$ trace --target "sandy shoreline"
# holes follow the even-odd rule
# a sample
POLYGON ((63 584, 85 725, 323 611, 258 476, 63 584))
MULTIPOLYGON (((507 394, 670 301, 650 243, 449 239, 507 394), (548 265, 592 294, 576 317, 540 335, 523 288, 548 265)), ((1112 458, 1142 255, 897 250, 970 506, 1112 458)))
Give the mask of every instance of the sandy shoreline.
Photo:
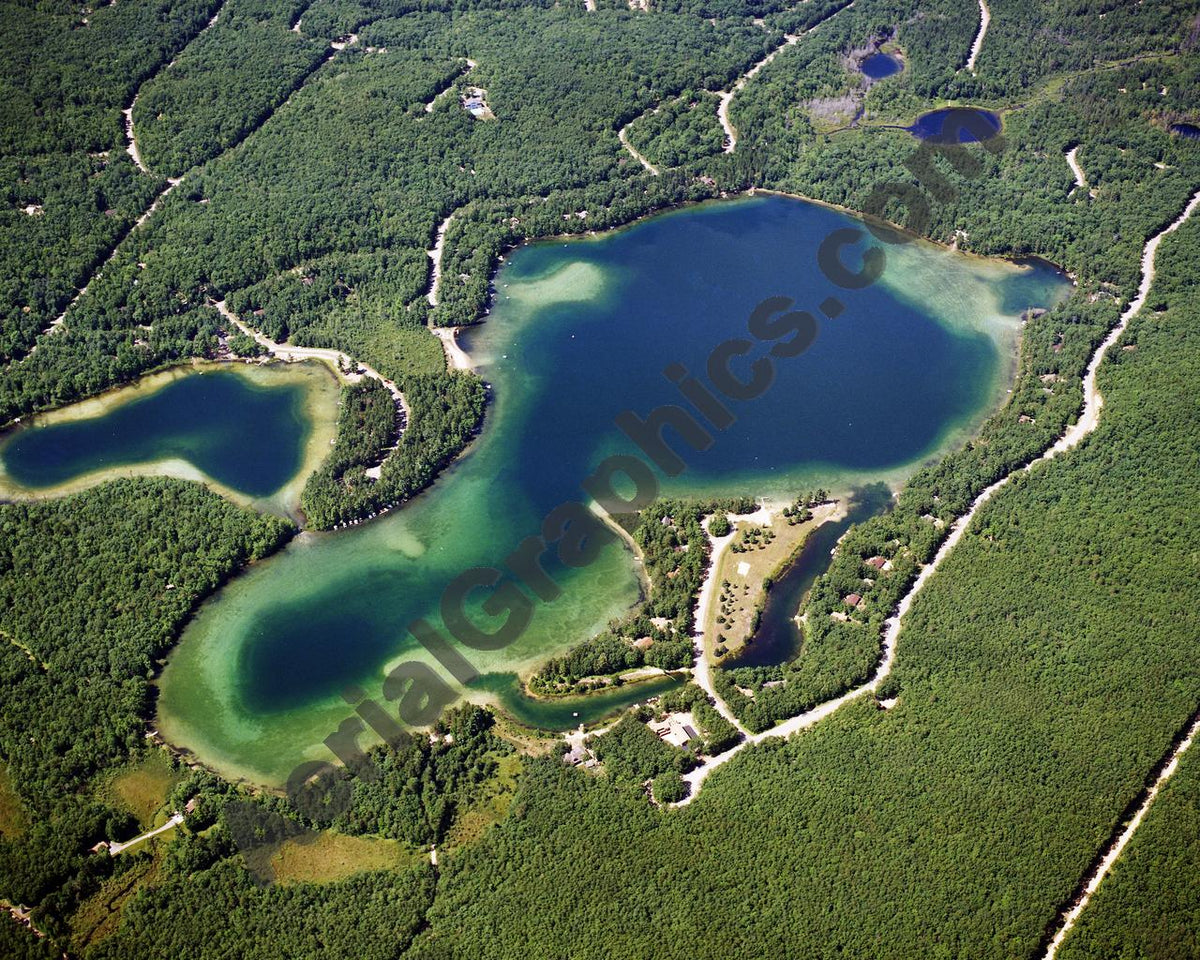
POLYGON ((446 358, 448 368, 453 371, 473 371, 474 367, 470 357, 458 342, 457 336, 462 327, 431 327, 430 329, 442 344, 446 358))

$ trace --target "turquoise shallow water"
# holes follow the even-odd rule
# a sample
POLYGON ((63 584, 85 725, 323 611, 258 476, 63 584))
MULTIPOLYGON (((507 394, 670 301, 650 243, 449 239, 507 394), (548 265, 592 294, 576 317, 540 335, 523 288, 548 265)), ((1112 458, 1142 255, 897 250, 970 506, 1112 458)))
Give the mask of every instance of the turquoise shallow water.
MULTIPOLYGON (((686 462, 680 477, 658 477, 666 493, 717 492, 786 495, 814 484, 842 488, 866 479, 897 478, 972 429, 1001 397, 1013 357, 1020 310, 1055 300, 1066 282, 1051 270, 970 259, 926 244, 889 245, 883 277, 865 290, 841 290, 816 270, 818 245, 831 231, 860 225, 845 214, 788 198, 768 197, 686 208, 599 238, 533 245, 514 252, 497 277, 497 301, 490 319, 463 341, 495 391, 480 442, 428 494, 380 522, 335 535, 308 536, 229 586, 201 610, 161 678, 160 725, 166 736, 227 771, 276 782, 301 758, 329 756, 320 743, 350 711, 337 693, 352 682, 378 698, 385 668, 411 658, 433 663, 405 628, 419 616, 440 627, 439 596, 454 576, 474 566, 498 566, 557 503, 584 498, 579 484, 607 454, 640 452, 613 424, 623 410, 644 417, 658 405, 683 402, 663 368, 675 363, 704 378, 712 348, 731 338, 746 338, 749 313, 767 297, 786 297, 808 311, 835 295, 845 304, 837 320, 821 319, 813 347, 798 357, 776 358, 774 383, 758 399, 727 403, 737 422, 712 434, 712 447, 697 453, 667 434, 686 462)), ((634 558, 616 542, 584 569, 551 568, 563 594, 551 604, 537 604, 532 621, 514 644, 480 653, 455 645, 482 674, 514 674, 585 638, 635 602, 640 592, 634 558)), ((476 683, 472 698, 511 699, 510 681, 493 678, 476 683)), ((741 377, 773 345, 767 342, 732 364, 741 377)), ((868 235, 844 256, 854 270, 868 235)))

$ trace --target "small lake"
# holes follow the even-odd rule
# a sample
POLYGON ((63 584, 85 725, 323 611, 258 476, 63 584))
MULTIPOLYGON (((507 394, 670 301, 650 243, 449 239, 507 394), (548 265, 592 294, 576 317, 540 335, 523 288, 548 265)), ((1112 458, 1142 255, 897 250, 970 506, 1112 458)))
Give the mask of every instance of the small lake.
POLYGON ((1200 139, 1200 126, 1189 123, 1177 123, 1170 126, 1171 132, 1188 139, 1200 139))
MULTIPOLYGON (((833 295, 846 305, 835 321, 821 317, 817 339, 804 355, 777 362, 772 387, 755 401, 729 401, 736 422, 713 433, 710 449, 696 453, 667 432, 687 467, 679 477, 658 477, 665 495, 740 493, 785 498, 816 486, 842 491, 881 479, 899 482, 921 463, 969 435, 1001 399, 1015 363, 1020 311, 1059 299, 1069 282, 1054 270, 983 260, 919 242, 888 246, 881 279, 865 289, 843 291, 817 269, 817 250, 834 229, 861 231, 841 256, 848 269, 857 269, 870 238, 859 221, 836 210, 785 197, 764 196, 686 207, 601 236, 528 245, 511 253, 495 280, 497 298, 488 321, 461 339, 495 392, 481 437, 428 493, 378 521, 334 534, 303 534, 274 558, 247 571, 207 602, 192 620, 160 679, 159 728, 166 737, 224 772, 279 783, 300 759, 329 757, 322 742, 348 714, 338 691, 357 683, 378 700, 384 672, 398 663, 419 659, 446 675, 406 630, 419 617, 441 630, 440 596, 448 583, 470 567, 498 567, 559 503, 585 497, 580 484, 609 454, 641 452, 613 424, 627 409, 643 417, 660 405, 685 403, 663 369, 678 363, 703 378, 714 347, 745 336, 749 314, 767 297, 784 296, 814 313, 833 295)), ((547 567, 563 593, 552 603, 536 605, 532 622, 511 646, 492 651, 461 650, 481 677, 465 695, 486 697, 542 725, 562 703, 522 702, 517 685, 490 675, 523 675, 625 613, 642 596, 637 560, 624 544, 616 541, 586 568, 547 567)), ((743 379, 762 348, 732 365, 743 379)), ((472 602, 470 615, 489 627, 494 624, 472 602)))
POLYGON ((313 442, 331 436, 338 388, 331 372, 316 364, 270 366, 220 365, 176 369, 98 398, 35 418, 0 438, 0 468, 4 485, 18 494, 61 494, 117 475, 158 474, 205 480, 248 501, 267 501, 297 479, 311 457, 313 442))
POLYGON ((899 58, 885 53, 874 53, 863 60, 860 65, 861 72, 871 80, 881 80, 895 75, 901 72, 903 65, 899 58))
POLYGON ((999 115, 993 112, 976 108, 955 108, 944 108, 921 115, 913 125, 905 128, 917 138, 939 144, 980 142, 989 139, 999 133, 1002 125, 999 115))

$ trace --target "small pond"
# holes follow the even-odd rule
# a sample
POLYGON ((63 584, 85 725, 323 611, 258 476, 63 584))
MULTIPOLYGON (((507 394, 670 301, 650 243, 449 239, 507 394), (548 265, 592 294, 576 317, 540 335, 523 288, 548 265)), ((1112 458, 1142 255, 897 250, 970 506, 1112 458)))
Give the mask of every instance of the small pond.
POLYGON ((898 74, 903 69, 903 65, 899 58, 889 54, 879 52, 866 57, 860 64, 860 71, 871 80, 880 80, 898 74))
POLYGON ((935 143, 969 143, 986 141, 1001 131, 1001 118, 993 112, 975 108, 956 108, 944 108, 921 115, 913 125, 905 128, 917 138, 935 143))

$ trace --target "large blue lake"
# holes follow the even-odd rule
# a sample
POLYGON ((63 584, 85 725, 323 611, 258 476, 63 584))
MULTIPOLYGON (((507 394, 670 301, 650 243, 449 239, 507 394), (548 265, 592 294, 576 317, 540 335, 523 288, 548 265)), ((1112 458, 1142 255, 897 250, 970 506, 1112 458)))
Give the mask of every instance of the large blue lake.
MULTIPOLYGON (((868 245, 884 248, 887 264, 879 280, 861 290, 842 290, 817 267, 817 248, 834 230, 861 229, 861 222, 831 209, 783 197, 758 197, 679 210, 600 237, 527 246, 514 253, 498 274, 495 310, 464 343, 495 390, 484 433, 471 452, 418 501, 376 523, 335 535, 308 535, 230 585, 201 609, 163 675, 159 719, 165 734, 226 771, 277 782, 300 758, 329 756, 320 743, 350 711, 337 693, 354 683, 378 699, 384 669, 408 658, 432 662, 405 629, 418 616, 440 626, 438 598, 451 579, 471 566, 496 566, 564 500, 585 499, 579 484, 607 454, 639 451, 613 424, 623 410, 645 416, 660 404, 686 404, 663 369, 676 364, 704 379, 712 349, 730 338, 747 338, 747 317, 766 297, 784 297, 818 316, 819 328, 811 348, 799 356, 775 359, 775 382, 758 399, 726 402, 737 422, 712 434, 711 448, 696 453, 667 431, 686 464, 680 477, 660 477, 665 493, 721 492, 785 497, 816 484, 839 490, 870 480, 899 480, 918 464, 969 434, 1004 396, 1023 309, 1055 301, 1067 282, 1050 269, 984 261, 922 243, 883 245, 864 231, 842 260, 853 271, 868 245), (835 296, 845 306, 836 319, 826 319, 817 307, 835 296)), ((474 692, 509 690, 511 676, 589 636, 638 600, 639 582, 633 554, 616 543, 585 569, 552 571, 564 591, 556 602, 539 606, 530 626, 512 646, 492 652, 463 651, 485 678, 474 692)), ((772 344, 766 342, 732 364, 741 377, 772 344)))

